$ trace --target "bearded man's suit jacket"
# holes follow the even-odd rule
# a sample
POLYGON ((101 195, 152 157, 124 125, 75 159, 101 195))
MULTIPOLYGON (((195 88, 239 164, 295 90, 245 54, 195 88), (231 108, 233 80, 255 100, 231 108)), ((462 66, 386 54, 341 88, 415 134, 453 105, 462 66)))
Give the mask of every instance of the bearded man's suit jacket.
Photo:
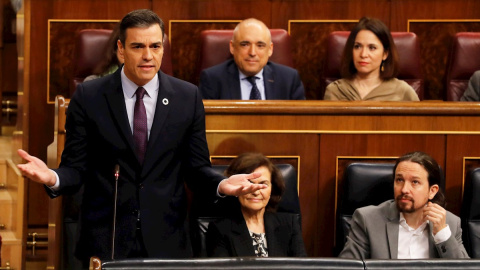
POLYGON ((74 192, 83 184, 85 189, 81 208, 80 237, 76 251, 76 257, 86 259, 92 256, 98 256, 102 259, 110 259, 111 251, 113 208, 114 204, 114 169, 117 163, 121 169, 118 183, 118 193, 115 247, 115 259, 125 258, 134 244, 137 218, 140 214, 142 236, 149 257, 160 258, 187 257, 192 255, 191 248, 185 227, 187 205, 184 181, 195 192, 200 192, 215 198, 218 184, 224 178, 211 170, 205 132, 205 114, 201 96, 196 86, 169 76, 159 71, 159 90, 155 113, 143 165, 139 161, 135 153, 132 131, 129 124, 121 81, 121 67, 114 74, 80 84, 77 88, 70 102, 67 113, 66 130, 66 142, 60 166, 56 171, 60 180, 59 190, 55 192, 47 189, 51 197, 74 192))
MULTIPOLYGON (((366 259, 397 259, 398 255, 399 221, 400 215, 394 200, 389 200, 377 206, 369 206, 360 208, 355 211, 352 218, 350 231, 344 248, 339 257, 345 258, 366 259)), ((427 226, 429 237, 429 258, 469 258, 462 241, 461 219, 447 210, 446 221, 451 231, 451 236, 447 241, 435 244, 432 233, 433 227, 431 223, 427 226)))

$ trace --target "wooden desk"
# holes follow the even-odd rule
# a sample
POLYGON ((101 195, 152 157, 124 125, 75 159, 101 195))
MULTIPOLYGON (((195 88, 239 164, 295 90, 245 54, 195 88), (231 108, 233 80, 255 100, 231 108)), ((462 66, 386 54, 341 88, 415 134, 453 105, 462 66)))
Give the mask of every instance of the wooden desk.
POLYGON ((303 233, 308 254, 312 256, 331 256, 334 243, 336 206, 341 197, 343 169, 350 163, 355 161, 394 162, 395 158, 408 152, 420 150, 428 153, 434 157, 444 170, 446 175, 446 187, 447 209, 459 216, 466 175, 470 167, 480 166, 480 103, 428 102, 342 102, 320 101, 205 101, 207 139, 213 163, 224 163, 224 159, 248 151, 259 151, 274 159, 279 158, 294 163, 299 170, 299 191, 302 214, 303 233))

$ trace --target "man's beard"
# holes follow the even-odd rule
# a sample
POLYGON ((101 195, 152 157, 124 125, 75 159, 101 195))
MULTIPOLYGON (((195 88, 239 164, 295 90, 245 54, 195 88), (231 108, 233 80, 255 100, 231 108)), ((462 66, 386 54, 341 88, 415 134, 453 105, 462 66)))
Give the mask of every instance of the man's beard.
POLYGON ((406 196, 402 194, 402 195, 397 196, 395 200, 397 208, 399 212, 408 213, 413 213, 416 211, 415 207, 415 203, 414 199, 408 196, 406 196), (411 205, 412 206, 408 207, 405 205, 401 205, 400 200, 403 198, 405 198, 411 201, 411 205))

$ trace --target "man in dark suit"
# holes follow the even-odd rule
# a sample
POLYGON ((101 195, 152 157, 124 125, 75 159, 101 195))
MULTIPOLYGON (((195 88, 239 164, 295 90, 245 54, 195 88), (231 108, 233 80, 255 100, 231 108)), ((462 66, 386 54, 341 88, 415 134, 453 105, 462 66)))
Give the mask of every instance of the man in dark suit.
POLYGON ((223 177, 214 173, 211 168, 205 134, 205 112, 198 89, 193 85, 166 75, 159 71, 163 54, 164 23, 156 14, 149 10, 137 10, 129 13, 121 21, 118 48, 124 59, 124 65, 112 75, 80 84, 73 96, 68 108, 66 126, 67 136, 60 167, 54 170, 48 169, 44 162, 19 149, 19 155, 29 163, 17 165, 24 176, 43 184, 51 197, 76 191, 80 186, 84 184, 84 197, 81 209, 81 230, 76 255, 85 262, 92 256, 98 256, 102 259, 110 259, 112 255, 112 226, 114 211, 115 177, 113 168, 119 168, 114 259, 152 257, 156 258, 191 257, 191 247, 185 230, 187 205, 184 181, 195 192, 207 193, 213 199, 223 194, 236 196, 264 188, 266 185, 256 185, 248 182, 259 175, 236 175, 222 181, 223 177))
POLYGON ((264 23, 255 19, 247 19, 238 24, 234 31, 233 38, 230 42, 230 51, 234 58, 225 62, 207 69, 203 70, 200 76, 200 83, 199 87, 204 99, 241 99, 246 100, 251 99, 274 100, 301 100, 305 99, 304 89, 298 73, 295 69, 268 61, 273 52, 273 45, 270 32, 264 23))

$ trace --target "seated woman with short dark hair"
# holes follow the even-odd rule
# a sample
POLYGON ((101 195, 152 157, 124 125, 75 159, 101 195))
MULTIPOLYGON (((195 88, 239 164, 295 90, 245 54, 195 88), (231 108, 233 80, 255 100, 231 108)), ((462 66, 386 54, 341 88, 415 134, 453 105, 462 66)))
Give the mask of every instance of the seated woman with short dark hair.
POLYGON ((413 88, 404 81, 396 79, 398 72, 398 54, 390 32, 386 25, 378 19, 363 17, 351 32, 347 40, 343 53, 341 63, 341 73, 343 78, 335 81, 327 86, 324 98, 326 100, 367 100, 390 101, 418 101, 419 99, 413 88))
POLYGON ((295 214, 285 213, 276 213, 275 210, 280 200, 285 188, 282 176, 280 172, 267 157, 259 153, 246 153, 235 158, 225 172, 226 176, 230 175, 256 172, 261 173, 260 177, 250 180, 254 183, 267 185, 269 187, 234 199, 231 216, 216 222, 210 223, 207 234, 207 252, 210 257, 243 257, 247 256, 266 257, 285 257, 290 256, 295 257, 306 256, 302 234, 298 218, 295 214))

